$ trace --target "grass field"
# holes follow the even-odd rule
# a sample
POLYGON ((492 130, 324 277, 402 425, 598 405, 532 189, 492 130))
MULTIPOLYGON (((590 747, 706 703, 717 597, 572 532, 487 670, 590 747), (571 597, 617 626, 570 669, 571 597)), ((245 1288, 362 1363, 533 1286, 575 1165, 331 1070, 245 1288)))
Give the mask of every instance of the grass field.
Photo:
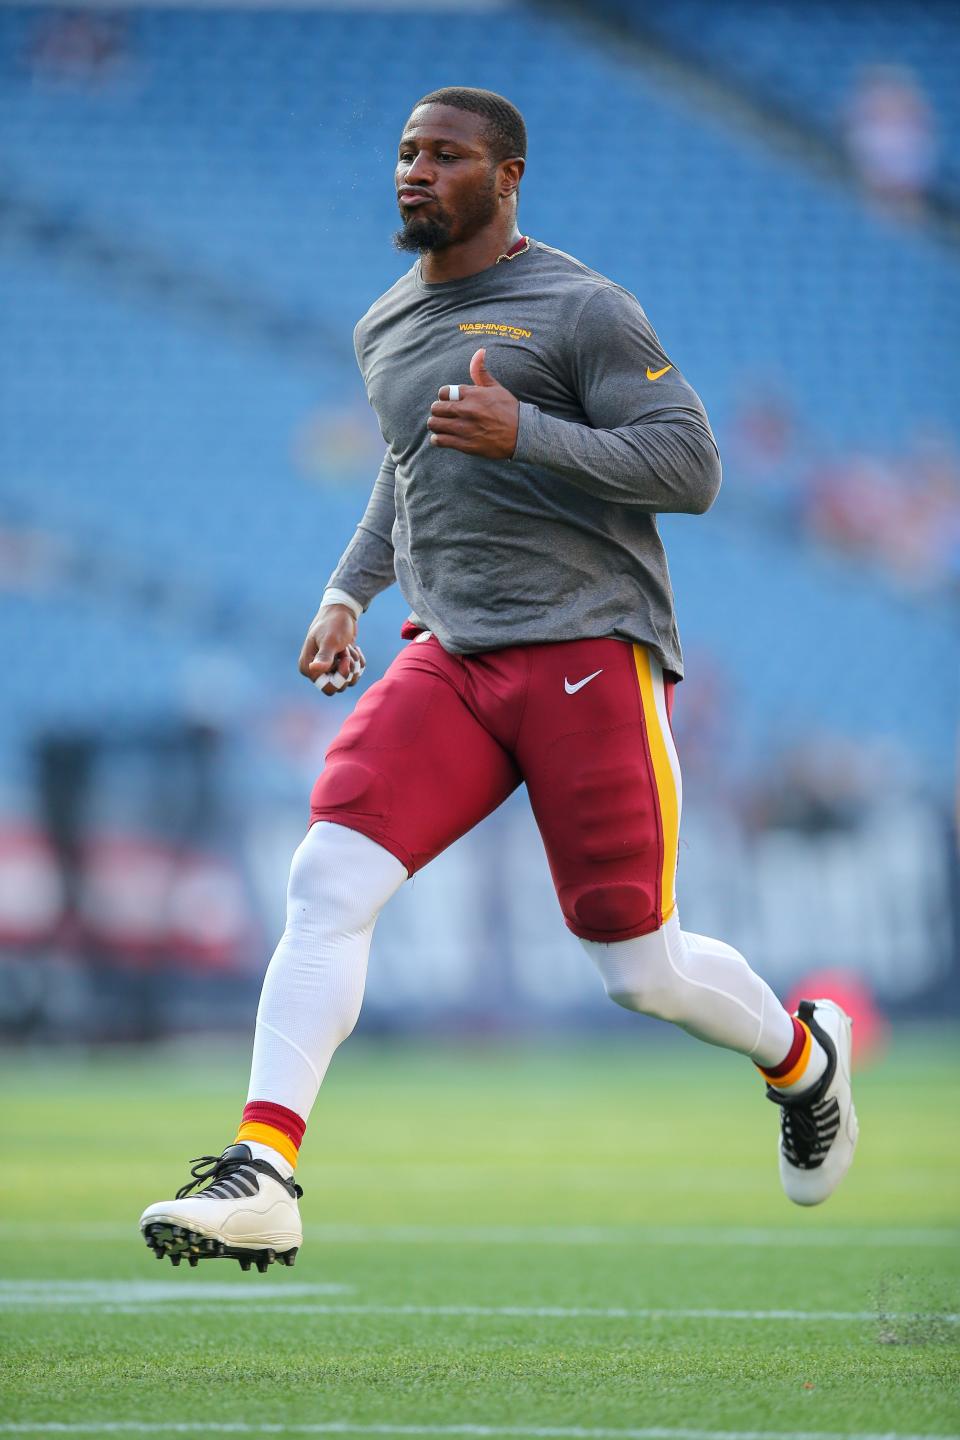
POLYGON ((862 1144, 855 1169, 826 1208, 799 1212, 780 1196, 775 1165, 776 1114, 742 1060, 689 1044, 485 1050, 352 1043, 338 1056, 309 1130, 300 1174, 307 1241, 294 1269, 243 1275, 232 1261, 175 1270, 149 1256, 135 1229, 140 1208, 184 1182, 187 1160, 228 1143, 246 1085, 246 1051, 194 1045, 172 1051, 73 1058, 16 1055, 0 1068, 7 1117, 0 1202, 0 1434, 403 1434, 637 1437, 954 1435, 960 1428, 957 1304, 958 1098, 955 1035, 907 1037, 859 1081, 862 1144))

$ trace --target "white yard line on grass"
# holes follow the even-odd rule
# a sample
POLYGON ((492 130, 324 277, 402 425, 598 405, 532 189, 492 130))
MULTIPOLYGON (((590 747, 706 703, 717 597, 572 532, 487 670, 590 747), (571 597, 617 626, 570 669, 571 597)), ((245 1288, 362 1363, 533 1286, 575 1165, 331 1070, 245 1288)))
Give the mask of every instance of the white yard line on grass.
POLYGON ((419 1436, 463 1437, 467 1440, 496 1440, 500 1437, 528 1437, 532 1440, 960 1440, 956 1434, 917 1435, 892 1432, 856 1434, 814 1431, 738 1431, 663 1427, 630 1428, 562 1426, 507 1426, 476 1424, 359 1424, 339 1421, 308 1423, 190 1422, 141 1422, 135 1421, 0 1423, 0 1434, 187 1434, 419 1436))
MULTIPOLYGON (((239 1312, 319 1317, 444 1318, 647 1321, 662 1320, 782 1321, 803 1323, 872 1321, 879 1318, 877 1311, 661 1307, 445 1304, 317 1303, 312 1296, 349 1292, 353 1286, 286 1283, 280 1278, 274 1286, 208 1282, 186 1279, 182 1281, 0 1281, 0 1309, 64 1308, 128 1315, 156 1312, 158 1306, 185 1304, 191 1314, 227 1315, 234 1301, 239 1312)), ((886 1313, 887 1319, 937 1320, 953 1324, 960 1319, 956 1313, 930 1314, 886 1313)))
POLYGON ((286 1301, 294 1297, 310 1298, 323 1295, 352 1293, 355 1287, 343 1284, 282 1282, 275 1288, 271 1286, 257 1290, 240 1280, 230 1283, 195 1280, 184 1284, 180 1281, 146 1280, 109 1281, 89 1280, 32 1280, 0 1281, 0 1310, 28 1308, 101 1308, 105 1306, 129 1305, 134 1309, 151 1308, 164 1303, 188 1304, 192 1310, 195 1302, 236 1301, 244 1304, 255 1301, 268 1303, 273 1295, 286 1301))
MULTIPOLYGON (((613 1246, 792 1247, 937 1247, 952 1248, 960 1243, 960 1231, 943 1227, 868 1227, 846 1228, 803 1223, 793 1227, 668 1226, 474 1226, 368 1225, 331 1223, 306 1225, 306 1239, 317 1243, 372 1245, 512 1245, 613 1246)), ((67 1221, 0 1221, 0 1240, 17 1241, 67 1239, 113 1242, 137 1238, 135 1223, 67 1221)))
MULTIPOLYGON (((444 1305, 290 1305, 270 1302, 264 1309, 268 1313, 324 1317, 361 1316, 391 1318, 493 1318, 577 1320, 583 1319, 648 1321, 665 1320, 777 1321, 806 1323, 878 1321, 880 1317, 877 1311, 822 1311, 710 1309, 704 1308, 656 1308, 444 1305)), ((960 1316, 954 1313, 933 1315, 884 1312, 884 1319, 936 1320, 956 1325, 960 1316)), ((138 1305, 101 1306, 103 1313, 135 1314, 146 1308, 138 1305)), ((217 1306, 190 1306, 191 1313, 224 1313, 222 1303, 217 1306)), ((245 1304, 244 1310, 254 1308, 245 1304)))

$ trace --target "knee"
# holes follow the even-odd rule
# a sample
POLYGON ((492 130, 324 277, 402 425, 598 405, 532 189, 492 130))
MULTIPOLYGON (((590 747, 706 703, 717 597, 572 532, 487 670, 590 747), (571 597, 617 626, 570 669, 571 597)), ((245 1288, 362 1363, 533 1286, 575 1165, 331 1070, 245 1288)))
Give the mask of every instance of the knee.
POLYGON ((611 883, 595 883, 564 887, 559 896, 563 914, 568 927, 582 939, 610 943, 651 933, 658 928, 657 902, 653 887, 637 880, 611 883))
POLYGON ((600 972, 608 997, 623 1008, 674 1023, 681 1018, 683 1011, 682 981, 670 953, 671 935, 667 926, 632 940, 603 945, 587 945, 588 949, 600 972))
POLYGON ((679 1017, 676 993, 657 975, 632 977, 626 983, 618 984, 615 988, 607 987, 607 995, 617 1005, 628 1010, 675 1023, 679 1017))
POLYGON ((356 873, 354 858, 350 853, 355 834, 341 825, 317 823, 312 826, 294 854, 290 872, 287 901, 287 927, 306 933, 348 933, 363 930, 374 921, 379 909, 378 898, 356 873))

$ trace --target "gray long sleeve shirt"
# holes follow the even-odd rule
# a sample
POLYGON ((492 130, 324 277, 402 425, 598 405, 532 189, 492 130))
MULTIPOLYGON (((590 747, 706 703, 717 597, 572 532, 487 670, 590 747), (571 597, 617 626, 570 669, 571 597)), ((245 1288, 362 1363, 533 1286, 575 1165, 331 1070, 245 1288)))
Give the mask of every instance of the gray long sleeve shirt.
POLYGON ((720 485, 720 459, 702 404, 664 352, 639 303, 630 293, 556 249, 531 240, 527 251, 463 280, 431 285, 421 280, 419 262, 376 302, 355 328, 355 347, 367 390, 388 448, 364 517, 329 582, 365 606, 395 579, 415 618, 452 653, 475 653, 509 646, 613 636, 649 646, 666 670, 683 674, 669 573, 655 518, 660 512, 702 513, 710 506, 720 485), (469 384, 469 359, 482 345, 488 369, 520 402, 518 439, 512 460, 492 460, 429 444, 427 421, 441 384, 469 384))

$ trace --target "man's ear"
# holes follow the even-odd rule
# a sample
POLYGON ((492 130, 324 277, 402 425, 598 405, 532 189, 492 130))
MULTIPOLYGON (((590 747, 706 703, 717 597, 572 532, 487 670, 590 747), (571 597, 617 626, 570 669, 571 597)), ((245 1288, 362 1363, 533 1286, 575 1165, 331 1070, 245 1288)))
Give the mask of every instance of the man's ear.
POLYGON ((500 195, 505 198, 516 193, 525 168, 524 158, 516 157, 504 161, 499 165, 500 175, 500 195))

